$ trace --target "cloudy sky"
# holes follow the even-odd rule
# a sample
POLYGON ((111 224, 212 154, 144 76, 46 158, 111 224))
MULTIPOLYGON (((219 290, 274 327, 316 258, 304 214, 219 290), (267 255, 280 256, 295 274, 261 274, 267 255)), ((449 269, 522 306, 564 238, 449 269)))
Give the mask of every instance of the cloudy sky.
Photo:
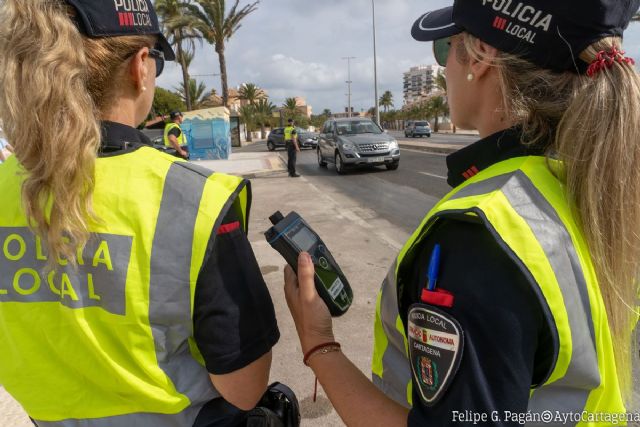
MULTIPOLYGON (((352 104, 356 111, 374 106, 373 44, 371 0, 261 0, 257 10, 245 19, 240 29, 227 45, 226 53, 230 87, 236 87, 248 81, 266 89, 273 104, 281 105, 286 97, 300 96, 305 98, 316 114, 327 108, 335 112, 345 110, 347 103, 347 61, 340 58, 354 56, 351 67, 352 91, 352 104)), ((379 94, 389 89, 393 94, 396 108, 402 107, 402 76, 412 66, 434 63, 430 43, 418 43, 410 37, 410 26, 422 13, 452 4, 451 0, 376 0, 376 14, 379 94)), ((197 49, 196 58, 189 72, 193 75, 219 73, 218 59, 212 46, 205 44, 197 49)), ((627 30, 625 44, 628 55, 640 60, 640 23, 635 23, 627 30)), ((159 79, 158 85, 171 89, 177 86, 181 80, 181 73, 176 65, 168 63, 164 73, 159 79)), ((206 83, 208 89, 214 88, 221 93, 220 77, 195 77, 206 83)), ((240 5, 247 4, 249 0, 241 0, 240 5)))

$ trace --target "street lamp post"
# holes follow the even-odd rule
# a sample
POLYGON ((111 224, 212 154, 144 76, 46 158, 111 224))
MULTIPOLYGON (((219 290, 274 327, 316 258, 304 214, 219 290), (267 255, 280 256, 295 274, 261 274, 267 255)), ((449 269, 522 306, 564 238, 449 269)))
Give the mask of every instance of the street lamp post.
POLYGON ((376 40, 375 12, 375 0, 372 0, 372 5, 373 27, 373 39, 374 61, 374 75, 375 109, 376 122, 380 127, 380 119, 379 104, 378 91, 377 68, 376 40))
POLYGON ((348 64, 348 79, 346 82, 348 85, 348 117, 351 117, 351 85, 352 83, 350 75, 350 63, 351 59, 356 59, 356 57, 350 56, 348 57, 344 57, 341 59, 346 60, 347 60, 348 64))

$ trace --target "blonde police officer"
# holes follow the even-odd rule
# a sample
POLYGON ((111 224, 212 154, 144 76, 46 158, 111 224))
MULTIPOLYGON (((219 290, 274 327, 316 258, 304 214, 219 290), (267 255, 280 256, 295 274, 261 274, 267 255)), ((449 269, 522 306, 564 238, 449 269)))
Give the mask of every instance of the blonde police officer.
POLYGON ((0 166, 0 382, 39 426, 151 426, 155 427, 236 425, 257 402, 267 387, 272 348, 279 336, 272 302, 246 237, 250 196, 248 181, 207 171, 153 149, 148 139, 134 128, 149 114, 156 81, 166 61, 176 57, 161 32, 151 0, 125 1, 63 0, 3 0, 0 15, 4 24, 0 30, 0 114, 7 137, 16 153, 0 166))
POLYGON ((299 258, 298 281, 290 268, 286 272, 285 290, 306 360, 347 425, 568 425, 575 426, 638 425, 640 414, 626 413, 632 382, 632 330, 637 323, 638 269, 640 261, 640 175, 633 172, 640 157, 640 80, 632 62, 621 48, 621 36, 640 2, 595 0, 570 1, 540 0, 500 1, 455 0, 453 7, 426 13, 413 24, 412 36, 420 41, 434 41, 435 58, 445 69, 452 121, 460 128, 478 129, 482 140, 448 157, 448 182, 455 188, 432 209, 399 254, 378 295, 372 367, 374 386, 339 352, 326 308, 318 297, 313 284, 313 265, 305 253, 299 258))

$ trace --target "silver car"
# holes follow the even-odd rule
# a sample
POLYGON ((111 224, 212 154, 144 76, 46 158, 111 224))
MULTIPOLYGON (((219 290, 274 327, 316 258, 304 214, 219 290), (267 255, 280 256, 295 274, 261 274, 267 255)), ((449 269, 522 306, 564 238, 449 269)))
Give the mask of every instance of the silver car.
POLYGON ((349 167, 360 165, 385 165, 388 170, 398 169, 400 157, 400 150, 396 140, 385 132, 376 124, 372 120, 364 118, 346 118, 344 119, 333 119, 326 121, 319 136, 317 152, 318 164, 322 167, 326 167, 328 163, 334 163, 338 174, 344 174, 349 167))

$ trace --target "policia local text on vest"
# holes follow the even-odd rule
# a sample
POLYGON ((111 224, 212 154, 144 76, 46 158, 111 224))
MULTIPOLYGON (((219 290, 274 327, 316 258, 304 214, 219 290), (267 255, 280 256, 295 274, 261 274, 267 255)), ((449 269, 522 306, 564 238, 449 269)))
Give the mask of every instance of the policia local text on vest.
POLYGON ((191 426, 205 404, 218 396, 193 337, 193 304, 198 275, 201 270, 211 235, 217 233, 224 213, 236 199, 242 211, 240 226, 246 230, 250 197, 246 180, 215 173, 178 160, 154 149, 140 145, 126 154, 99 158, 96 163, 96 187, 93 204, 103 223, 92 227, 94 236, 84 248, 78 250, 76 271, 61 259, 56 270, 46 272, 47 257, 41 241, 30 232, 21 205, 21 166, 14 156, 0 167, 0 188, 5 205, 0 214, 0 270, 3 274, 0 290, 0 322, 13 326, 2 333, 5 350, 0 353, 0 376, 5 387, 22 405, 39 426, 76 426, 81 419, 83 426, 138 425, 145 426, 191 426), (130 176, 140 176, 144 185, 131 185, 130 176), (39 349, 19 352, 6 351, 10 347, 39 349), (33 382, 15 372, 28 373, 33 382), (90 378, 99 383, 94 386, 87 383, 90 378), (119 207, 117 213, 112 209, 115 200, 119 207))

